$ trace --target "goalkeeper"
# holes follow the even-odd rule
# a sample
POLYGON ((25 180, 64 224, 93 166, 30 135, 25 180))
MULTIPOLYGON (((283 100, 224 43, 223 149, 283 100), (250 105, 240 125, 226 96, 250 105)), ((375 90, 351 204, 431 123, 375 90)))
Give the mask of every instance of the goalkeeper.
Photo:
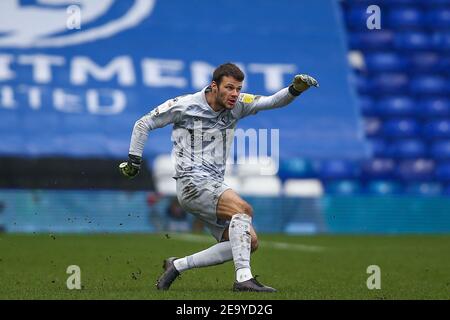
POLYGON ((216 68, 210 85, 199 92, 168 100, 140 119, 134 124, 129 151, 129 160, 120 164, 119 168, 124 176, 132 178, 138 174, 142 160, 143 151, 149 131, 172 124, 173 158, 175 160, 177 195, 180 204, 187 211, 195 215, 204 222, 218 243, 204 250, 182 258, 171 257, 166 259, 163 264, 164 271, 158 280, 156 286, 158 290, 167 290, 175 279, 182 273, 190 269, 216 265, 233 259, 236 275, 233 291, 275 292, 275 289, 260 283, 253 277, 250 265, 250 254, 258 248, 257 236, 252 225, 253 211, 251 206, 223 182, 227 158, 237 122, 244 117, 255 114, 259 111, 282 107, 287 105, 311 86, 318 86, 318 82, 313 78, 305 74, 295 76, 291 85, 270 96, 258 96, 241 93, 244 76, 243 72, 233 63, 225 63, 216 68))

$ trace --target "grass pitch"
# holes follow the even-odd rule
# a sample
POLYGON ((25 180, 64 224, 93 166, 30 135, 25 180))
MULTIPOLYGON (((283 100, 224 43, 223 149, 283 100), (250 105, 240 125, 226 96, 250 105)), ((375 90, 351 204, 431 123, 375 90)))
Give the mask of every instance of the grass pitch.
POLYGON ((157 291, 154 285, 161 272, 163 259, 170 256, 184 256, 206 248, 214 243, 212 237, 205 235, 179 235, 165 234, 48 235, 0 234, 0 299, 206 299, 259 299, 450 299, 450 236, 309 236, 259 235, 260 247, 252 256, 252 269, 262 283, 275 287, 280 291, 273 294, 235 293, 231 291, 234 278, 233 262, 216 266, 188 271, 175 281, 170 290, 166 292, 157 291), (81 270, 82 290, 67 290, 66 279, 71 275, 66 272, 68 265, 78 265, 81 270), (381 270, 381 289, 368 290, 366 283, 369 276, 366 269, 370 265, 378 265, 381 270))

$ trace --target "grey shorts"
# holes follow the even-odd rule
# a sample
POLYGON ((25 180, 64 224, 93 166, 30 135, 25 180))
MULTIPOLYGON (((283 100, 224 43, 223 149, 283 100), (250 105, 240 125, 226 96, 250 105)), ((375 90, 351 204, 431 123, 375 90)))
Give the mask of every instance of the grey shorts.
POLYGON ((231 188, 224 183, 211 180, 201 179, 197 179, 190 177, 177 178, 177 184, 176 182, 178 200, 183 209, 189 212, 198 218, 203 221, 217 241, 220 242, 224 231, 227 227, 230 221, 226 220, 218 219, 216 212, 218 201, 223 192, 231 188))

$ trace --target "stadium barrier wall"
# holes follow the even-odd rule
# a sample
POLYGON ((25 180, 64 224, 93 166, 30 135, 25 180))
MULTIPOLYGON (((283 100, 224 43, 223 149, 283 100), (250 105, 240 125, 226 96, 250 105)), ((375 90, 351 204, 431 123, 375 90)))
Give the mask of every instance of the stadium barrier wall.
MULTIPOLYGON (((74 233, 167 232, 199 230, 199 225, 192 215, 183 213, 177 205, 176 198, 167 196, 159 196, 145 191, 67 190, 23 190, 1 189, 0 194, 0 229, 9 232, 22 232, 31 233, 35 232, 74 233)), ((404 233, 450 233, 450 199, 442 197, 422 197, 394 196, 390 197, 362 196, 325 196, 315 199, 288 197, 244 197, 253 207, 255 212, 254 225, 257 231, 261 233, 314 234, 321 233, 399 234, 404 233)))

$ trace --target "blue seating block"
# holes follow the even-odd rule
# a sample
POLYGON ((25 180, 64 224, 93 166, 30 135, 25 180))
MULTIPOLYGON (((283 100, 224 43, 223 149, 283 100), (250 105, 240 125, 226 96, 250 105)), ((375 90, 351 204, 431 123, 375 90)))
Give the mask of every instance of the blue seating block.
POLYGON ((396 94, 407 93, 409 89, 409 79, 408 75, 401 73, 381 73, 373 76, 372 81, 371 93, 377 95, 392 94, 396 94))
POLYGON ((383 29, 379 30, 367 30, 363 32, 349 32, 349 44, 350 48, 355 49, 368 50, 379 49, 384 50, 388 49, 392 47, 394 42, 394 32, 390 30, 383 29))
POLYGON ((384 122, 383 127, 383 133, 389 137, 402 138, 418 136, 421 132, 421 127, 419 123, 415 120, 411 119, 395 119, 384 122))
POLYGON ((435 164, 433 160, 427 159, 415 159, 413 160, 406 160, 399 163, 396 172, 396 176, 401 179, 405 181, 425 181, 432 180, 434 176, 435 164))
POLYGON ((362 187, 360 183, 356 180, 339 180, 335 181, 329 181, 325 182, 325 191, 327 194, 340 195, 352 195, 357 194, 362 192, 362 187))
POLYGON ((425 117, 450 117, 450 99, 441 97, 435 98, 431 97, 422 99, 418 102, 417 109, 419 114, 425 117))
POLYGON ((424 134, 427 138, 431 139, 444 138, 450 138, 450 119, 441 119, 443 120, 438 120, 430 121, 424 124, 423 129, 424 134))
POLYGON ((450 6, 450 0, 419 0, 420 4, 425 5, 431 7, 441 8, 443 6, 450 6))
POLYGON ((355 5, 356 6, 349 7, 345 12, 345 19, 348 26, 353 29, 362 30, 366 30, 367 28, 367 20, 371 13, 367 13, 367 6, 365 5, 361 6, 355 5))
POLYGON ((367 141, 369 148, 371 152, 374 157, 390 157, 390 151, 387 144, 384 140, 385 139, 377 138, 368 138, 367 141))
POLYGON ((416 113, 416 108, 415 101, 411 98, 407 96, 393 96, 380 99, 376 105, 377 113, 383 116, 414 116, 416 113))
POLYGON ((364 118, 364 129, 367 137, 376 137, 381 135, 382 133, 382 121, 379 119, 375 117, 364 118))
POLYGON ((444 190, 442 184, 437 182, 421 182, 417 183, 410 183, 406 185, 405 189, 405 193, 412 195, 429 196, 440 196, 443 192, 444 190))
POLYGON ((438 180, 446 182, 450 182, 450 162, 446 162, 438 165, 435 172, 435 176, 438 180))
POLYGON ((426 13, 425 20, 428 27, 438 29, 450 29, 450 6, 448 7, 434 8, 430 10, 426 13))
POLYGON ((374 72, 382 72, 403 71, 407 70, 408 66, 408 60, 394 52, 390 51, 391 52, 381 52, 367 53, 365 56, 365 61, 366 67, 369 71, 374 72))
POLYGON ((355 163, 351 161, 337 160, 327 160, 321 162, 319 166, 319 178, 326 180, 349 179, 358 177, 360 172, 359 167, 355 163))
POLYGON ((279 168, 278 175, 280 179, 285 180, 291 178, 299 178, 297 179, 306 178, 315 178, 318 174, 316 169, 314 163, 306 159, 296 158, 291 159, 285 159, 281 160, 279 168))
POLYGON ((379 179, 392 178, 395 168, 395 161, 391 159, 375 158, 363 162, 362 167, 362 176, 365 180, 366 178, 373 179, 379 179))
POLYGON ((450 51, 450 31, 446 31, 448 32, 435 32, 432 36, 432 42, 431 42, 433 49, 443 51, 445 52, 450 51))
POLYGON ((438 141, 432 144, 430 150, 430 154, 434 159, 439 160, 450 160, 450 140, 441 140, 443 141, 438 141))
POLYGON ((389 151, 390 155, 394 158, 403 159, 408 159, 421 158, 427 156, 427 150, 425 144, 421 140, 413 139, 406 139, 404 140, 398 140, 392 143, 389 147, 389 151))
MULTIPOLYGON (((439 72, 442 70, 441 67, 442 61, 440 55, 435 52, 426 51, 428 52, 414 52, 408 59, 411 73, 412 72, 420 73, 439 72)), ((407 57, 402 57, 405 59, 407 57)))
POLYGON ((424 22, 424 15, 422 10, 418 7, 409 7, 399 6, 401 7, 396 6, 391 8, 388 12, 387 17, 387 24, 390 28, 394 29, 411 28, 417 28, 421 27, 424 22))
POLYGON ((365 187, 365 191, 370 194, 381 195, 393 195, 400 194, 404 191, 402 187, 398 182, 390 180, 375 180, 367 183, 365 187))
POLYGON ((419 75, 411 79, 410 86, 410 91, 412 94, 431 95, 445 94, 448 85, 448 81, 444 77, 440 76, 428 75, 419 75))
POLYGON ((434 43, 432 39, 431 35, 424 32, 414 31, 407 31, 403 32, 399 32, 395 33, 394 40, 394 44, 395 48, 402 50, 425 50, 433 48, 434 43))

